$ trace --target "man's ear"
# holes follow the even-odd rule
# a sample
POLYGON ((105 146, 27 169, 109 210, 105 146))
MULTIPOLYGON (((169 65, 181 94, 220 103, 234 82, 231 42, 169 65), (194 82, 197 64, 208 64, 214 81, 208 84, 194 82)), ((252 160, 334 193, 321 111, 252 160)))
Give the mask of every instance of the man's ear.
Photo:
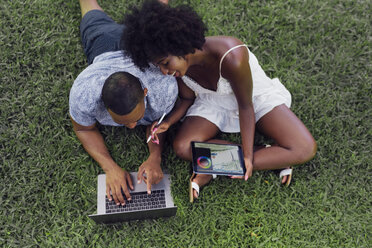
POLYGON ((144 88, 144 96, 147 96, 148 89, 146 88, 144 88))

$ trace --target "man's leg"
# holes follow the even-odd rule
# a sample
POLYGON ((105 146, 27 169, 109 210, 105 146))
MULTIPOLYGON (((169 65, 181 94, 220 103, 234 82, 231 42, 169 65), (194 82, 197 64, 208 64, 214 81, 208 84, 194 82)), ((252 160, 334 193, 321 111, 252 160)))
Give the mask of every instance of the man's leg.
POLYGON ((79 0, 80 4, 82 16, 83 16, 80 25, 80 33, 83 47, 87 58, 88 64, 92 63, 95 57, 104 53, 108 52, 112 52, 120 50, 120 43, 121 37, 124 27, 124 25, 116 23, 113 19, 108 16, 98 4, 96 0, 79 0))
MULTIPOLYGON (((81 11, 82 17, 84 17, 84 16, 88 11, 96 9, 99 10, 103 11, 103 10, 99 5, 96 0, 79 0, 81 11)), ((161 2, 165 4, 168 4, 169 1, 167 0, 159 0, 159 2, 161 2)))
POLYGON ((96 9, 99 10, 103 11, 103 10, 99 5, 96 0, 79 0, 81 11, 82 17, 84 17, 84 16, 88 11, 96 9))

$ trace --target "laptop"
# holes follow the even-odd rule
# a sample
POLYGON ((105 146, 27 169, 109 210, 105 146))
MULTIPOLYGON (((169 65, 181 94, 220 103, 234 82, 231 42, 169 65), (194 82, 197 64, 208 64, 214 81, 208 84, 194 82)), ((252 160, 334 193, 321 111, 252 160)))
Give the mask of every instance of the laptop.
POLYGON ((165 173, 162 181, 157 184, 152 185, 150 195, 147 194, 147 185, 143 182, 137 185, 137 172, 131 172, 130 174, 133 182, 134 190, 130 191, 132 200, 126 202, 125 206, 117 206, 114 200, 109 201, 106 195, 106 175, 102 174, 98 175, 97 198, 97 213, 95 214, 89 215, 89 217, 99 224, 107 224, 125 221, 147 219, 165 217, 170 217, 176 215, 177 208, 174 204, 170 189, 170 175, 165 173))

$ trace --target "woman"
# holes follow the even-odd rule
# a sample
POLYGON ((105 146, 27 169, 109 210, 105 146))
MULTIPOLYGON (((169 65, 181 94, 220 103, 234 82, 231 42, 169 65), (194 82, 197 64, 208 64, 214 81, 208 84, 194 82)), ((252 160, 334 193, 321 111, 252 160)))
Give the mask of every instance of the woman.
MULTIPOLYGON (((167 117, 157 129, 156 133, 163 132, 182 117, 187 110, 186 117, 174 141, 174 150, 179 157, 191 161, 191 141, 200 141, 218 143, 230 143, 226 141, 213 139, 220 131, 229 133, 240 132, 246 170, 245 181, 252 175, 252 170, 266 170, 281 169, 304 163, 313 158, 316 152, 316 142, 305 126, 290 109, 291 101, 290 94, 278 79, 270 79, 262 69, 253 53, 237 38, 222 36, 209 37, 205 38, 206 27, 195 11, 186 6, 172 8, 157 1, 146 1, 140 9, 133 9, 131 14, 127 15, 124 20, 125 28, 123 36, 123 48, 132 58, 134 63, 141 68, 145 68, 153 64, 159 67, 162 73, 177 77, 181 97, 190 101, 176 109, 167 117), (263 147, 254 150, 253 144, 255 128, 260 132, 273 139, 276 143, 271 146, 263 147)), ((199 174, 191 178, 190 201, 199 196, 199 187, 203 186, 211 180, 212 176, 199 174)), ((282 178, 282 183, 290 184, 292 170, 286 170, 287 175, 282 178)))

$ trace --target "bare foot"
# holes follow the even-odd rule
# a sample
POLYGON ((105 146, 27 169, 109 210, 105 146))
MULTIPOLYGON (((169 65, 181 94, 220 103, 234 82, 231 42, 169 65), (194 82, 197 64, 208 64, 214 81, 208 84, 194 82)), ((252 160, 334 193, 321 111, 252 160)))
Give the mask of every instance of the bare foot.
MULTIPOLYGON (((257 150, 259 150, 263 148, 269 148, 273 146, 277 146, 277 144, 269 145, 271 144, 267 144, 264 146, 259 146, 254 148, 257 150)), ((282 177, 282 181, 281 182, 282 184, 286 184, 288 180, 292 180, 289 177, 289 175, 286 175, 282 177)), ((292 168, 290 167, 288 167, 282 170, 288 169, 292 168)), ((290 183, 289 181, 288 184, 290 183)))
MULTIPOLYGON (((291 171, 289 175, 286 175, 282 176, 281 183, 287 185, 285 186, 289 186, 290 183, 292 178, 292 173, 291 171)), ((284 169, 283 169, 281 173, 283 173, 284 170, 291 169, 291 167, 289 167, 284 169)))
MULTIPOLYGON (((198 174, 192 181, 198 184, 200 188, 207 184, 212 179, 212 175, 198 174)), ((197 199, 198 198, 198 194, 194 188, 193 193, 195 199, 197 199)))
POLYGON ((281 183, 284 184, 285 184, 288 178, 288 176, 283 176, 282 179, 281 183))

